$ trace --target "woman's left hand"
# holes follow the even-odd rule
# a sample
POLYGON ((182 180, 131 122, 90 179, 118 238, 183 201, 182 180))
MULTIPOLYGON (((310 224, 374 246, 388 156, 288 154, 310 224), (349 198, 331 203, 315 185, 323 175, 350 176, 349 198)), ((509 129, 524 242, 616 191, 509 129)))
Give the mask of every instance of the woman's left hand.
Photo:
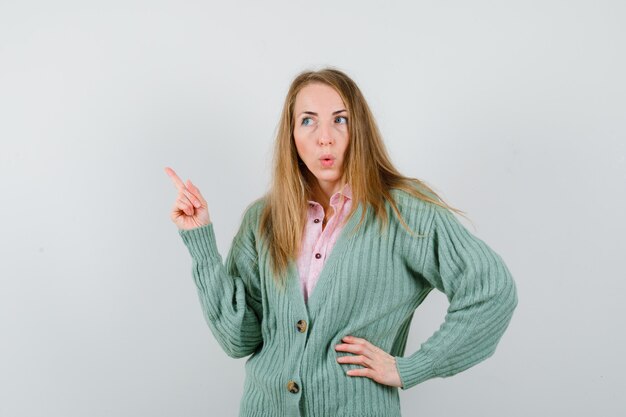
POLYGON ((357 354, 357 356, 349 355, 337 357, 337 361, 344 364, 348 363, 361 365, 365 368, 354 369, 348 370, 346 374, 350 376, 364 376, 370 378, 379 383, 386 385, 397 387, 401 387, 402 383, 397 370, 395 357, 382 350, 365 339, 352 336, 347 336, 342 339, 343 343, 335 346, 335 350, 349 352, 357 354))

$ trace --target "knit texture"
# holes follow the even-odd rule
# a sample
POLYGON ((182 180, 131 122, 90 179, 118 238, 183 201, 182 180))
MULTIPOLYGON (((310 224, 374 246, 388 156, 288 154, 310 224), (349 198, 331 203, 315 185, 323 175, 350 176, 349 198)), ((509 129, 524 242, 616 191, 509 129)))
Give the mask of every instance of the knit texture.
POLYGON ((366 208, 366 222, 353 234, 364 207, 359 205, 344 227, 320 274, 315 290, 305 304, 295 263, 290 261, 288 286, 284 293, 275 285, 270 268, 267 245, 258 234, 257 227, 264 202, 262 197, 248 206, 224 263, 218 251, 212 224, 179 232, 192 257, 192 273, 206 321, 218 343, 230 358, 246 357, 244 392, 240 404, 239 417, 313 416, 318 417, 401 417, 398 388, 380 384, 369 378, 345 375, 348 370, 363 367, 356 364, 339 364, 336 357, 354 354, 333 349, 345 335, 363 338, 394 356, 404 391, 434 377, 448 377, 465 370, 491 356, 510 322, 518 301, 515 283, 502 258, 480 239, 470 233, 450 211, 416 198, 399 189, 391 192, 409 228, 425 237, 410 236, 387 203, 389 226, 380 236, 379 224, 370 208, 366 208), (446 294, 449 304, 444 323, 414 353, 404 356, 408 333, 415 310, 434 287, 446 294))

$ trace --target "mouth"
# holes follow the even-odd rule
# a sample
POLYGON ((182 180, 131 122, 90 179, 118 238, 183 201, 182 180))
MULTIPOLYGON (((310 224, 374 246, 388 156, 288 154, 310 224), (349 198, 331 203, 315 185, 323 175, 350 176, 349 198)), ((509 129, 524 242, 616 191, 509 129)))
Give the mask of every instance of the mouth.
POLYGON ((332 155, 328 154, 324 155, 322 155, 319 159, 323 167, 332 167, 334 163, 335 159, 336 158, 332 155))

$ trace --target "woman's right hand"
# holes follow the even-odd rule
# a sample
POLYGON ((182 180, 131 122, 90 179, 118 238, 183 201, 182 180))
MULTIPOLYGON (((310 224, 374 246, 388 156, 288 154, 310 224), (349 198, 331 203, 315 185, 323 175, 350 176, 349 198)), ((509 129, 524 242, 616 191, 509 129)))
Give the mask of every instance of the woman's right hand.
POLYGON ((188 230, 210 224, 211 223, 209 215, 207 203, 196 186, 192 184, 188 179, 186 185, 171 168, 166 167, 165 171, 172 179, 179 192, 170 216, 173 222, 181 229, 188 230))

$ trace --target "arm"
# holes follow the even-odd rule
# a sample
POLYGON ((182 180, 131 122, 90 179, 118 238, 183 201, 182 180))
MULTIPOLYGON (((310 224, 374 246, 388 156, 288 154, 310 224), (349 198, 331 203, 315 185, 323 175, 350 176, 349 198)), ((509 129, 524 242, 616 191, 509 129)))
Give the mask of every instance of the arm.
POLYGON ((235 358, 241 358, 254 352, 262 341, 261 327, 262 311, 258 283, 258 267, 256 259, 256 251, 250 226, 249 216, 246 215, 238 232, 234 238, 225 263, 218 252, 212 223, 190 230, 178 229, 180 234, 192 257, 192 273, 206 321, 216 339, 228 356, 235 358))
POLYGON ((450 303, 444 322, 436 332, 422 344, 419 350, 407 357, 396 357, 396 365, 405 390, 434 377, 448 377, 467 369, 491 356, 508 325, 518 301, 515 283, 502 258, 480 239, 470 233, 448 210, 433 206, 433 219, 421 276, 430 285, 445 293, 450 303))

